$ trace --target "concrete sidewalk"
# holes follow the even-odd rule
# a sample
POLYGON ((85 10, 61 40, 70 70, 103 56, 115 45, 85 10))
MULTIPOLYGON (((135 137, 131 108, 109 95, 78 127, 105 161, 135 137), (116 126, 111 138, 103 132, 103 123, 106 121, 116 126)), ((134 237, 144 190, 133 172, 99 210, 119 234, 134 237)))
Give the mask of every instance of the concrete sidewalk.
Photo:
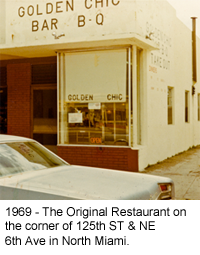
POLYGON ((170 158, 158 164, 149 167, 144 170, 144 173, 155 175, 170 177, 174 181, 175 185, 175 193, 176 199, 181 200, 183 199, 200 200, 200 146, 190 149, 187 151, 170 158))

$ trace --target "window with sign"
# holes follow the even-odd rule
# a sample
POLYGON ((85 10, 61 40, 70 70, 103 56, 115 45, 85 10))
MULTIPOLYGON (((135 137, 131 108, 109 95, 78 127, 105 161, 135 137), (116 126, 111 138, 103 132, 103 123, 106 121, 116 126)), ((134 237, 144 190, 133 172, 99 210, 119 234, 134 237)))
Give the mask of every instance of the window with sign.
POLYGON ((173 124, 173 88, 169 87, 168 88, 167 100, 168 104, 168 124, 173 124))
POLYGON ((188 123, 189 123, 189 91, 185 91, 185 122, 188 123))
POLYGON ((129 145, 129 97, 128 93, 129 89, 129 73, 130 68, 129 50, 127 47, 122 49, 117 49, 96 51, 59 53, 59 144, 116 145, 120 145, 125 146, 129 145))

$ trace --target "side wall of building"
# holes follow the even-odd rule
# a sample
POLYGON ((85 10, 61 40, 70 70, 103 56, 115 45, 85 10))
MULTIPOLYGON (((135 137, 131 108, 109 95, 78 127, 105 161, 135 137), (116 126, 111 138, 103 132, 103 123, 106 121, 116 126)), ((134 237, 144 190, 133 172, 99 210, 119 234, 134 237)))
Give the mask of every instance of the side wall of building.
MULTIPOLYGON (((132 97, 138 100, 135 108, 140 105, 139 110, 135 110, 139 115, 134 117, 134 121, 141 121, 141 123, 133 123, 136 130, 133 148, 119 148, 107 147, 100 149, 94 146, 74 146, 62 145, 58 146, 58 154, 71 163, 113 168, 122 170, 134 171, 138 169, 138 164, 140 170, 149 165, 154 164, 196 145, 200 144, 200 122, 197 117, 198 106, 199 82, 195 83, 196 93, 192 95, 193 82, 192 77, 192 39, 191 32, 176 16, 175 10, 165 1, 119 1, 115 4, 101 6, 100 0, 97 7, 91 0, 92 7, 89 9, 80 2, 73 8, 69 8, 68 2, 58 2, 52 0, 53 8, 52 13, 48 13, 47 6, 52 5, 43 0, 39 3, 34 3, 30 0, 21 6, 17 0, 13 4, 13 8, 7 16, 2 12, 0 30, 0 47, 5 58, 21 57, 21 60, 10 61, 6 64, 7 68, 8 103, 8 134, 14 134, 28 137, 32 137, 31 66, 31 59, 36 53, 38 58, 44 56, 55 56, 59 50, 69 51, 73 48, 105 48, 118 45, 132 46, 143 51, 143 60, 141 64, 142 70, 137 73, 142 77, 137 77, 141 82, 140 92, 132 97), (168 124, 168 91, 170 87, 172 94, 172 123, 168 124), (185 120, 185 95, 188 91, 188 121, 185 120), (53 35, 54 29, 57 36, 65 31, 66 35, 57 40, 53 35), (137 134, 141 135, 141 139, 136 142, 137 134), (151 45, 155 50, 157 44, 158 50, 150 51, 151 45), (98 24, 100 18, 104 18, 102 24, 98 24), (98 7, 103 14, 96 13, 98 7), (2 25, 6 18, 6 26, 2 25), (56 10, 57 3, 61 6, 56 10), (87 21, 92 17, 91 23, 87 21), (79 19, 85 18, 84 22, 79 19)), ((197 39, 197 68, 200 63, 200 40, 197 39)), ((1 11, 5 9, 5 1, 1 1, 1 11)), ((135 88, 137 82, 135 77, 131 77, 135 82, 135 88)), ((199 68, 197 80, 200 74, 199 68)))
MULTIPOLYGON (((164 70, 157 65, 157 63, 152 63, 151 58, 152 52, 148 53, 147 62, 148 77, 147 102, 147 126, 146 124, 147 139, 146 143, 139 147, 139 152, 140 158, 139 160, 140 170, 149 165, 155 164, 167 158, 175 155, 199 144, 200 144, 200 134, 199 130, 200 126, 200 121, 198 121, 198 93, 200 93, 199 81, 199 68, 197 71, 197 82, 195 85, 195 94, 192 96, 192 86, 194 85, 192 77, 192 32, 180 21, 176 17, 170 22, 172 23, 170 37, 172 38, 171 43, 170 56, 169 54, 170 65, 169 69, 164 70), (172 123, 168 125, 168 88, 172 88, 172 123), (188 123, 185 119, 185 92, 188 91, 188 105, 189 109, 188 116, 188 123)), ((197 37, 197 65, 198 67, 200 56, 199 50, 200 45, 200 41, 197 37)), ((159 57, 159 53, 153 52, 153 54, 157 54, 159 57)))

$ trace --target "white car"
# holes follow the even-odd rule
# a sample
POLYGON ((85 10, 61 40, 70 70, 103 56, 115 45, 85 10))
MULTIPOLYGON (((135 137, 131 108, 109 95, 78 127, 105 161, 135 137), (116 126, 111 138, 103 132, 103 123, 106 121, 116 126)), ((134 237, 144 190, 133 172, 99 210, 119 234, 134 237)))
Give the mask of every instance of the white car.
POLYGON ((66 162, 37 142, 31 139, 21 137, 6 135, 0 135, 0 199, 27 200, 67 199, 96 200, 100 199, 103 200, 146 200, 173 199, 175 194, 173 181, 168 178, 144 174, 88 167, 71 165, 66 162))

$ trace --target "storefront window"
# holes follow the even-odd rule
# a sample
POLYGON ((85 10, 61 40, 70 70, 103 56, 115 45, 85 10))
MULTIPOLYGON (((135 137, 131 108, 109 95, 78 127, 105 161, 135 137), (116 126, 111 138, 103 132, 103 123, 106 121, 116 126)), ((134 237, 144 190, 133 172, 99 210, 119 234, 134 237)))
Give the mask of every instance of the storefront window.
POLYGON ((97 145, 108 145, 125 146, 129 145, 129 111, 128 88, 128 67, 129 63, 128 54, 128 49, 114 49, 116 50, 93 51, 87 52, 63 53, 59 55, 59 71, 60 69, 59 79, 59 144, 74 144, 97 145))

